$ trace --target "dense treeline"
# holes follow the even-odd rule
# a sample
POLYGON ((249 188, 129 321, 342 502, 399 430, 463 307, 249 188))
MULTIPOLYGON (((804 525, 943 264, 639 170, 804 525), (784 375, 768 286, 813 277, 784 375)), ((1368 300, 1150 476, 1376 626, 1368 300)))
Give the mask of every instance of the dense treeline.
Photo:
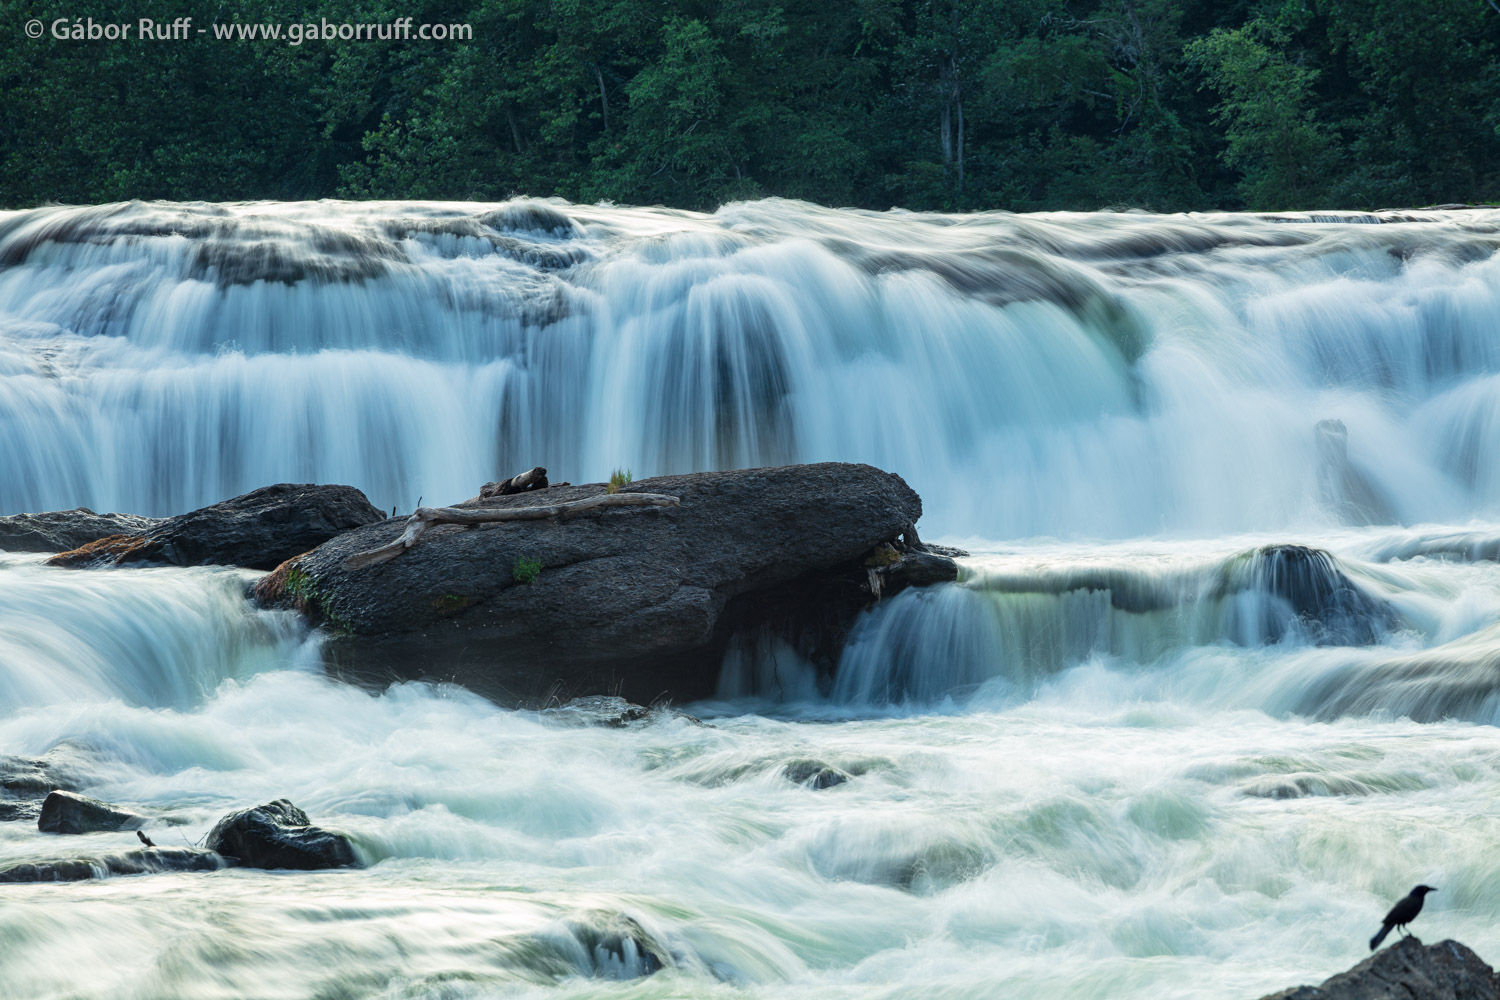
POLYGON ((1128 205, 1155 209, 1373 207, 1500 199, 1500 7, 1488 0, 421 0, 355 0, 96 4, 67 12, 99 23, 194 17, 187 40, 65 41, 52 38, 53 5, 0 0, 0 205, 141 198, 212 199, 351 197, 494 199, 520 194, 700 208, 767 194, 872 208, 1033 210, 1128 205), (404 15, 419 23, 471 25, 470 41, 230 41, 195 32, 214 23, 387 22, 404 15), (37 41, 21 29, 33 17, 49 26, 37 41))

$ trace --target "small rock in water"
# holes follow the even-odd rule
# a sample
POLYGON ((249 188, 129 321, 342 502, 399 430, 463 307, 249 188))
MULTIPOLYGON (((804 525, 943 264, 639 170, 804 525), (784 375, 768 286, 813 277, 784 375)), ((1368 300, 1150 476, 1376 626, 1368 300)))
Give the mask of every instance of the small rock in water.
POLYGON ((39 757, 0 757, 0 794, 16 799, 41 799, 55 789, 75 791, 83 784, 87 753, 84 748, 69 742, 59 744, 39 757))
POLYGON ((588 696, 573 699, 562 705, 542 710, 542 715, 579 726, 590 725, 621 728, 628 724, 647 720, 651 713, 648 709, 617 696, 588 696))
POLYGON ((138 830, 147 822, 146 818, 118 808, 108 803, 69 791, 55 790, 48 794, 41 807, 37 826, 41 832, 59 834, 76 834, 138 830))
POLYGON ((341 834, 311 825, 308 815, 287 800, 279 799, 270 803, 232 813, 221 819, 209 834, 207 844, 210 849, 247 867, 269 869, 317 870, 346 867, 361 867, 348 837, 341 834))
POLYGON ((823 790, 846 782, 851 778, 847 773, 814 760, 801 760, 793 762, 786 767, 785 772, 787 779, 793 783, 815 790, 823 790))
POLYGON ((575 963, 581 972, 613 979, 639 978, 654 974, 666 964, 665 951, 634 918, 622 913, 606 911, 589 911, 563 921, 562 927, 583 948, 582 960, 575 963))
POLYGON ((542 716, 580 726, 590 725, 617 728, 623 728, 631 724, 658 721, 664 718, 678 719, 699 726, 707 725, 699 719, 665 705, 642 706, 617 696, 587 696, 573 699, 564 704, 542 710, 542 716))

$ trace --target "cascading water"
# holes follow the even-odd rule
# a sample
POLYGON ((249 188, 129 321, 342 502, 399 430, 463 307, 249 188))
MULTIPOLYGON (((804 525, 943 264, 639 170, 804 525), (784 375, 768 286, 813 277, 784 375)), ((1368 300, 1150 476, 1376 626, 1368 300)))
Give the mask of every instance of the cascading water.
POLYGON ((1446 520, 1495 512, 1500 488, 1483 457, 1495 450, 1500 298, 1500 212, 1432 213, 1382 225, 1234 216, 1065 215, 944 217, 840 212, 778 201, 733 205, 711 216, 523 202, 497 208, 462 205, 142 205, 48 209, 0 214, 0 395, 0 510, 84 505, 150 514, 178 512, 274 481, 349 481, 385 507, 472 495, 475 484, 535 463, 577 482, 626 466, 640 475, 826 459, 860 460, 903 473, 927 499, 932 528, 983 537, 1195 534, 1277 527, 1316 515, 1318 457, 1312 425, 1325 416, 1346 423, 1349 453, 1402 521, 1446 520))
POLYGON ((0 887, 0 997, 346 997, 1252 997, 1352 965, 1388 904, 1419 881, 1440 886, 1417 927, 1500 958, 1493 843, 1500 832, 1500 473, 1500 211, 1244 216, 874 214, 774 201, 731 205, 711 215, 520 200, 506 204, 126 204, 0 214, 0 513, 74 507, 169 515, 277 481, 350 482, 386 508, 455 500, 533 463, 571 481, 820 459, 864 461, 901 473, 924 495, 923 533, 967 546, 960 583, 896 595, 860 620, 832 679, 775 646, 733 649, 715 701, 620 728, 580 725, 589 713, 512 713, 459 689, 409 684, 367 691, 322 676, 316 633, 243 599, 253 573, 218 568, 68 571, 0 552, 0 866, 125 850, 117 834, 51 837, 9 814, 6 757, 63 754, 83 791, 147 814, 158 844, 194 843, 229 809, 284 796, 351 837, 367 869, 335 873, 189 872, 0 887))

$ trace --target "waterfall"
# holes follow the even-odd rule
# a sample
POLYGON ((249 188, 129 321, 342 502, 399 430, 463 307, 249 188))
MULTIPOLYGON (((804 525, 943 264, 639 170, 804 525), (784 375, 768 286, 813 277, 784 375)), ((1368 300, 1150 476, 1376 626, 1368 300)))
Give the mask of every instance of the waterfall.
POLYGON ((349 482, 385 508, 470 497, 479 483, 540 463, 566 481, 600 480, 618 466, 642 475, 828 459, 865 461, 903 474, 926 499, 928 535, 1122 537, 1226 532, 1334 522, 1339 513, 1319 484, 1318 420, 1341 420, 1349 465, 1390 517, 1409 523, 1492 515, 1500 504, 1500 480, 1486 459, 1500 444, 1500 257, 1500 211, 1431 212, 1389 216, 924 215, 833 210, 778 200, 729 205, 712 215, 521 200, 502 205, 370 203, 127 204, 0 213, 0 511, 86 506, 147 514, 171 514, 275 481, 349 482))

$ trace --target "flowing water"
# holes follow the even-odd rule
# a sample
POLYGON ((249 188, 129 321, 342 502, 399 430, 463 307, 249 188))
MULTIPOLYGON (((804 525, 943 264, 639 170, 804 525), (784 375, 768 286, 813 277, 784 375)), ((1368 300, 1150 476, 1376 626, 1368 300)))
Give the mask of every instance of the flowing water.
MULTIPOLYGON (((0 213, 0 513, 72 507, 167 515, 275 481, 351 482, 385 508, 465 498, 481 483, 537 463, 571 481, 797 461, 857 459, 902 473, 924 497, 923 535, 968 547, 960 583, 889 598, 859 623, 830 686, 793 658, 731 654, 715 700, 620 728, 585 725, 581 714, 507 711, 460 689, 411 684, 365 691, 323 677, 316 633, 243 600, 252 572, 211 568, 74 572, 0 552, 0 755, 67 754, 88 793, 148 813, 159 845, 194 843, 229 809, 284 796, 352 838, 366 869, 308 874, 229 869, 0 886, 0 998, 956 997, 1253 997, 1353 965, 1389 904, 1419 881, 1440 887, 1413 930, 1500 953, 1500 473, 1500 211, 1241 216, 871 214, 774 201, 731 205, 712 215, 521 201, 504 204, 123 205, 0 213)), ((0 821, 0 865, 128 850, 129 836, 58 837, 0 821)))

